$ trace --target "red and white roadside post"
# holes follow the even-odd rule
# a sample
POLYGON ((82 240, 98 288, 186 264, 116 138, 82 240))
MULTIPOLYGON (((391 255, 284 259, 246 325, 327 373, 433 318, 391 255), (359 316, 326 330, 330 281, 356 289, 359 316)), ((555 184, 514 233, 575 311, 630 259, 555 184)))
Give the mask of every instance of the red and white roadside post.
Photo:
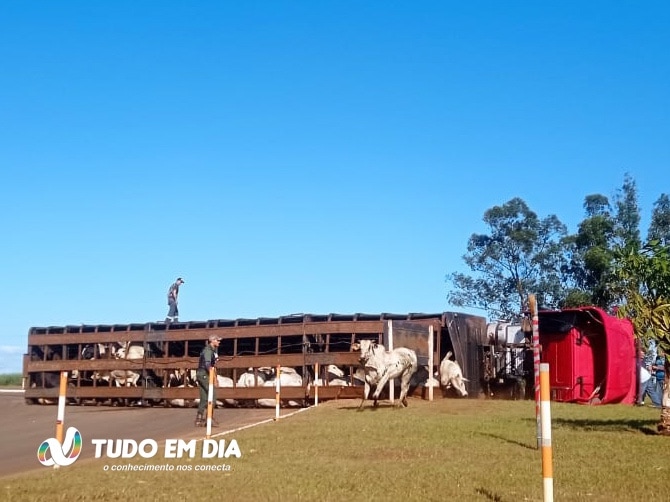
POLYGON ((277 364, 276 369, 275 404, 275 420, 279 420, 280 416, 280 395, 281 387, 280 380, 281 370, 281 366, 277 364))
POLYGON ((213 366, 209 371, 209 378, 208 395, 207 410, 206 433, 206 437, 208 440, 211 436, 212 423, 214 404, 214 388, 216 376, 216 370, 213 366))
POLYGON ((540 370, 541 413, 541 441, 543 485, 544 502, 553 502, 553 459, 551 429, 550 394, 549 363, 540 363, 540 370))
MULTIPOLYGON (((66 403, 66 398, 68 374, 68 371, 62 371, 60 375, 59 395, 56 425, 56 438, 59 444, 63 443, 64 416, 66 403)), ((54 469, 60 468, 58 464, 54 462, 54 469)))
POLYGON ((534 384, 536 411, 536 425, 537 449, 541 448, 542 434, 541 428, 540 405, 540 362, 541 356, 540 352, 539 331, 539 316, 537 308, 536 296, 532 294, 529 297, 529 303, 532 320, 532 337, 534 368, 534 384))

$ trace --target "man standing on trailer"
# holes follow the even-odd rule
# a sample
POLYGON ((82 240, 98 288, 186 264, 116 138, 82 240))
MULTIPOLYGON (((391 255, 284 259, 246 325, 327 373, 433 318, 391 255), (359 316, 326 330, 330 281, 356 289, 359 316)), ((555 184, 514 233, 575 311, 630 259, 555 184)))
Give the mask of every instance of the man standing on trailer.
MULTIPOLYGON (((195 421, 195 427, 206 426, 206 411, 208 402, 209 380, 210 369, 216 366, 216 362, 218 358, 218 349, 221 338, 215 335, 210 335, 208 339, 208 343, 202 350, 199 357, 198 367, 196 373, 196 379, 198 384, 200 399, 197 413, 195 421)), ((212 412, 212 426, 217 426, 219 422, 216 422, 212 412)), ((213 408, 216 408, 216 396, 214 391, 213 402, 213 408)), ((213 384, 215 389, 217 381, 216 380, 213 384)))
POLYGON ((184 285, 184 281, 180 276, 169 288, 167 297, 169 309, 165 322, 168 324, 172 322, 178 322, 178 318, 179 314, 178 309, 178 302, 179 288, 183 283, 184 285))

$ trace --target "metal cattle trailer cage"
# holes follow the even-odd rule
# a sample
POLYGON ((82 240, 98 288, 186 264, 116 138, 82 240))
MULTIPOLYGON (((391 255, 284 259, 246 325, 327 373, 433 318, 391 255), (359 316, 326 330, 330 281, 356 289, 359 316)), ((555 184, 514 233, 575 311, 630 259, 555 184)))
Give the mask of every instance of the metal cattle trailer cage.
MULTIPOLYGON (((350 386, 319 386, 319 400, 362 397, 362 387, 354 385, 354 374, 358 366, 358 353, 350 351, 353 342, 363 339, 373 339, 382 343, 390 322, 394 327, 396 346, 427 347, 427 339, 413 332, 433 328, 434 372, 447 351, 454 351, 466 375, 478 371, 476 348, 485 334, 486 324, 482 317, 447 312, 435 314, 334 314, 322 315, 302 314, 271 318, 215 320, 196 322, 100 325, 86 325, 30 328, 28 339, 28 349, 23 362, 25 397, 28 404, 58 398, 60 372, 67 371, 69 375, 67 398, 76 403, 96 402, 101 403, 133 400, 148 404, 167 404, 174 399, 197 399, 197 387, 168 387, 168 379, 172 372, 196 369, 200 352, 211 334, 221 337, 217 375, 230 377, 236 383, 241 374, 251 369, 257 374, 259 368, 280 366, 294 368, 302 376, 303 386, 282 388, 282 399, 297 400, 305 404, 314 398, 315 363, 320 364, 319 377, 331 363, 343 369, 350 386), (115 386, 110 377, 107 381, 92 377, 118 370, 141 374, 135 385, 115 386), (143 348, 143 358, 116 358, 106 348, 121 344, 133 344, 143 348)), ((243 387, 233 384, 233 388, 217 387, 217 399, 251 400, 276 397, 273 387, 243 387)), ((478 380, 474 375, 469 384, 471 393, 479 390, 478 380)))

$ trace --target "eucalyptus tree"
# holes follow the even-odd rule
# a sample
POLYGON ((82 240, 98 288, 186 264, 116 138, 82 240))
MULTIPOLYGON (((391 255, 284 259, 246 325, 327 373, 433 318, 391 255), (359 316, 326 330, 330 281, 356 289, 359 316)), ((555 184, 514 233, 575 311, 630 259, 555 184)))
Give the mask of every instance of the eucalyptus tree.
POLYGON ((541 307, 557 308, 566 294, 562 271, 567 267, 564 238, 567 234, 566 226, 554 215, 541 219, 519 198, 513 198, 502 205, 490 208, 484 214, 483 220, 489 228, 488 234, 471 234, 467 244, 467 253, 462 257, 473 275, 455 272, 447 275, 446 280, 453 285, 446 296, 450 304, 461 307, 471 307, 483 309, 493 318, 514 318, 526 309, 528 293, 535 294, 541 307))
POLYGON ((641 245, 640 230, 640 211, 638 201, 637 186, 635 180, 627 173, 624 177, 624 181, 622 186, 617 192, 614 198, 616 213, 614 220, 615 224, 615 228, 616 244, 621 247, 625 247, 634 246, 638 247, 641 245))
POLYGON ((612 261, 612 250, 615 238, 615 223, 610 204, 606 196, 599 194, 593 194, 585 197, 583 205, 585 212, 585 218, 580 223, 576 234, 565 239, 571 244, 571 253, 568 271, 574 285, 568 293, 564 306, 569 307, 584 305, 595 305, 607 309, 611 303, 612 298, 608 290, 608 276, 612 261))
POLYGON ((626 174, 622 186, 615 194, 612 205, 607 197, 601 194, 586 195, 584 202, 585 218, 580 223, 576 234, 565 239, 571 246, 571 257, 568 272, 575 286, 568 292, 563 306, 595 305, 609 311, 616 303, 616 298, 613 292, 616 280, 612 273, 615 259, 615 250, 619 248, 631 247, 638 250, 640 246, 640 214, 636 182, 630 175, 626 174))
POLYGON ((647 236, 649 240, 657 240, 661 244, 666 246, 670 245, 670 199, 667 194, 661 194, 654 204, 651 220, 647 236))

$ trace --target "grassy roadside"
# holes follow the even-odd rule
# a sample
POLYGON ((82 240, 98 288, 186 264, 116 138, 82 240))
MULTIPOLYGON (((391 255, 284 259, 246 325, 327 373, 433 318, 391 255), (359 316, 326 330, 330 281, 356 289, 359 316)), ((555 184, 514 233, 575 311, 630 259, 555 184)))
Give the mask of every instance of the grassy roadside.
POLYGON ((0 374, 0 386, 22 386, 22 376, 19 372, 14 374, 0 374))
MULTIPOLYGON (((223 439, 237 441, 243 457, 203 459, 199 449, 194 458, 165 458, 162 449, 154 458, 102 459, 1 480, 0 495, 8 500, 171 500, 208 500, 214 498, 251 501, 260 500, 368 501, 401 499, 405 500, 542 501, 541 453, 536 449, 536 427, 534 402, 441 399, 432 403, 412 398, 408 409, 393 409, 385 402, 380 408, 357 411, 358 400, 329 401, 290 418, 233 433, 223 439), (171 471, 149 472, 103 470, 107 466, 143 466, 150 465, 173 466, 171 471), (228 464, 230 470, 198 471, 228 464)), ((639 501, 641 490, 650 494, 666 493, 670 466, 669 438, 654 435, 659 410, 620 405, 592 407, 552 402, 554 490, 556 501, 639 501)))

